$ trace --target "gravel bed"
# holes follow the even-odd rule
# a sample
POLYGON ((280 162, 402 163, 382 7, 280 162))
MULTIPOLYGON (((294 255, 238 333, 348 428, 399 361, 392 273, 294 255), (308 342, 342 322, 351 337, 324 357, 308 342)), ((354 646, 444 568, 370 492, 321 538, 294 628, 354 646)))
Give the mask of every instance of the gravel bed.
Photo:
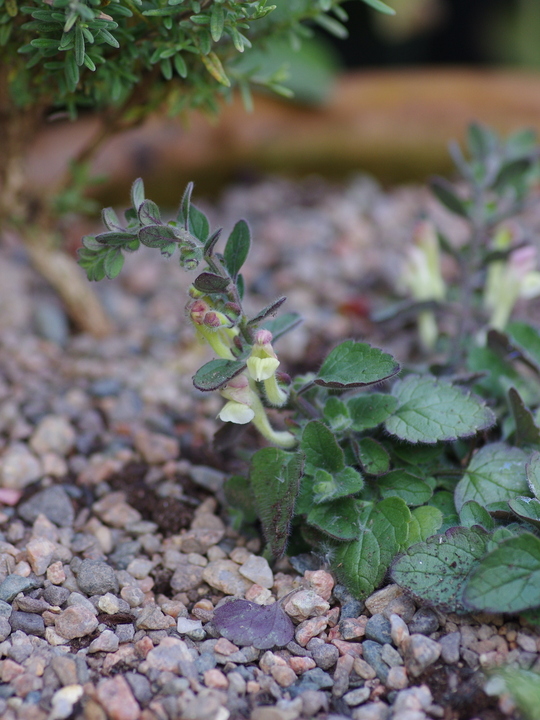
MULTIPOLYGON (((118 331, 103 341, 72 333, 60 305, 9 240, 0 252, 0 716, 5 720, 176 720, 295 720, 299 718, 371 720, 498 720, 517 717, 510 699, 489 697, 483 691, 486 670, 510 662, 540 671, 540 639, 538 632, 502 616, 448 616, 417 605, 394 584, 382 588, 363 603, 350 596, 313 555, 282 560, 272 569, 261 555, 260 538, 240 536, 229 524, 220 492, 224 476, 245 466, 232 452, 216 453, 211 444, 221 399, 194 392, 190 377, 208 355, 195 342, 183 314, 184 293, 192 277, 147 251, 131 257, 121 278, 97 287, 118 331), (283 598, 283 607, 295 625, 295 639, 285 647, 266 651, 237 646, 217 633, 211 621, 217 604, 230 595, 265 605, 283 598)), ((254 310, 280 294, 289 295, 289 308, 303 312, 307 323, 279 352, 285 366, 293 370, 314 368, 331 344, 352 334, 389 347, 402 358, 414 354, 415 334, 386 332, 370 323, 367 310, 381 304, 394 287, 415 220, 430 206, 425 192, 411 187, 384 194, 373 182, 358 177, 343 188, 331 188, 315 178, 298 184, 275 180, 229 190, 218 205, 206 207, 215 222, 229 228, 242 215, 253 225, 255 246, 245 274, 254 310)), ((259 439, 248 430, 244 447, 255 448, 259 439)))

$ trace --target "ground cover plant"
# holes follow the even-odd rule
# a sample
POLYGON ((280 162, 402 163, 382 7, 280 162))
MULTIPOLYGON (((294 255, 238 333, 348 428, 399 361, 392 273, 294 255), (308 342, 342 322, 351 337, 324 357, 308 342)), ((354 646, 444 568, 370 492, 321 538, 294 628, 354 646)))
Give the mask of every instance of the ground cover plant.
POLYGON ((267 542, 266 555, 276 557, 310 548, 323 555, 338 578, 357 598, 367 597, 388 576, 424 602, 452 611, 481 610, 535 615, 540 605, 540 332, 530 324, 510 320, 517 297, 539 292, 534 246, 520 238, 510 220, 523 206, 537 177, 537 149, 531 133, 518 133, 503 142, 489 129, 473 124, 468 134, 468 160, 456 145, 452 150, 461 179, 455 186, 440 178, 433 181, 433 192, 449 210, 464 219, 470 231, 467 243, 459 248, 428 224, 422 225, 407 268, 409 287, 423 289, 406 308, 418 311, 420 336, 425 346, 437 348, 436 362, 402 367, 390 354, 355 339, 347 339, 331 351, 317 372, 292 378, 282 372, 275 345, 301 321, 295 312, 277 314, 286 298, 279 298, 250 318, 242 307, 245 289, 241 269, 250 252, 250 230, 245 220, 238 221, 224 244, 219 246, 221 230, 212 231, 205 215, 191 202, 192 185, 187 187, 175 218, 165 222, 157 205, 145 197, 142 180, 135 181, 124 224, 112 209, 103 210, 104 233, 84 238, 79 260, 92 281, 119 275, 126 253, 146 244, 168 257, 176 255, 183 269, 199 271, 191 286, 186 311, 199 337, 209 344, 216 356, 197 371, 192 382, 202 392, 218 391, 226 401, 218 416, 224 423, 219 443, 234 442, 238 430, 251 422, 272 445, 253 452, 249 475, 229 478, 225 490, 238 525, 259 519, 267 542), (459 272, 453 285, 445 287, 440 269, 441 251, 450 254, 459 272), (444 314, 450 317, 450 335, 438 331, 444 314), (275 423, 276 408, 285 412, 278 430, 275 423))
MULTIPOLYGON (((153 112, 160 110, 179 115, 197 108, 216 114, 222 100, 228 100, 236 87, 249 107, 253 87, 289 96, 286 65, 270 57, 269 44, 281 42, 298 50, 317 26, 343 36, 347 15, 340 0, 299 0, 270 4, 265 0, 114 0, 105 4, 97 0, 0 0, 0 136, 3 141, 0 169, 0 227, 20 239, 36 269, 55 287, 77 327, 100 336, 112 330, 109 321, 69 254, 61 249, 68 217, 96 210, 85 193, 95 180, 90 173, 90 161, 111 137, 141 124, 153 112), (92 111, 98 114, 101 121, 59 179, 32 190, 25 165, 26 152, 44 123, 92 111)), ((362 0, 381 12, 394 13, 380 0, 362 0)))

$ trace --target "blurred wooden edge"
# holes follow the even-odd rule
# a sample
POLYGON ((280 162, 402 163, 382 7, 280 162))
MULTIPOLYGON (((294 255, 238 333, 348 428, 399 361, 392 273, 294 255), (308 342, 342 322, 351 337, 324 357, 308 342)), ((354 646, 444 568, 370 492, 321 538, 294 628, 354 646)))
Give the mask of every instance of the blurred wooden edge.
MULTIPOLYGON (((338 78, 332 96, 324 106, 315 108, 303 106, 262 95, 256 96, 254 113, 246 113, 238 97, 213 122, 199 113, 192 113, 187 123, 157 115, 151 117, 144 126, 112 139, 98 153, 92 166, 93 172, 107 174, 108 180, 99 190, 99 199, 109 204, 125 204, 128 198, 127 189, 135 177, 142 176, 152 197, 163 204, 176 205, 186 182, 192 179, 198 183, 200 192, 213 192, 231 180, 268 173, 279 173, 296 176, 315 173, 331 178, 341 178, 353 172, 371 172, 385 184, 423 180, 431 173, 452 171, 447 149, 449 139, 462 140, 467 126, 473 119, 486 123, 503 134, 525 126, 540 129, 540 74, 515 71, 454 69, 372 71, 349 73, 338 78)), ((36 189, 49 185, 59 178, 66 164, 98 126, 99 117, 83 117, 77 123, 59 122, 44 127, 28 155, 28 172, 36 189)))

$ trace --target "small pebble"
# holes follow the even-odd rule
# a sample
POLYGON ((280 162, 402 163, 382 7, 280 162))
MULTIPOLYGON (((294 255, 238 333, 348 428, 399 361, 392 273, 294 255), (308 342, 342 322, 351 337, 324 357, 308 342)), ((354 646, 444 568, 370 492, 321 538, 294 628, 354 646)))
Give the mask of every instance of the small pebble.
POLYGON ((385 683, 387 679, 389 668, 387 664, 382 659, 382 645, 375 641, 367 640, 362 644, 363 650, 363 655, 367 663, 374 669, 376 674, 383 683, 385 683))
POLYGON ((45 625, 42 617, 38 614, 26 612, 12 611, 9 621, 12 631, 20 630, 28 635, 33 635, 41 637, 45 636, 45 625))
POLYGON ((241 566, 239 569, 239 573, 253 583, 255 583, 265 588, 272 588, 274 581, 273 573, 266 559, 259 556, 251 555, 241 566))
POLYGON ((94 640, 93 640, 88 649, 88 653, 103 652, 117 652, 119 645, 119 637, 111 630, 105 630, 94 640))
POLYGON ((89 596, 96 595, 103 595, 108 592, 118 593, 119 587, 115 572, 108 564, 100 560, 84 559, 79 567, 77 575, 77 582, 80 589, 89 596))
POLYGON ((420 675, 431 665, 437 661, 441 653, 441 645, 437 642, 421 634, 412 634, 404 646, 405 656, 405 664, 408 672, 416 678, 420 675))
POLYGON ((375 641, 382 644, 392 642, 391 631, 391 625, 389 620, 381 614, 374 614, 367 622, 365 628, 365 636, 367 639, 375 641))
POLYGON ((382 613, 388 604, 403 593, 402 589, 397 585, 391 584, 372 594, 365 602, 366 607, 372 615, 382 613))
POLYGON ((55 623, 55 631, 62 637, 69 640, 86 636, 92 633, 98 627, 98 621, 94 614, 87 608, 82 605, 73 605, 60 613, 56 618, 55 623))
POLYGON ((313 647, 312 654, 313 659, 318 667, 322 668, 323 670, 327 670, 333 667, 339 659, 339 651, 334 645, 326 643, 322 643, 313 647))
POLYGON ((415 614, 409 624, 409 630, 411 634, 416 633, 420 633, 425 635, 429 635, 437 630, 439 626, 439 621, 436 613, 431 609, 427 607, 421 607, 415 614))
POLYGON ((33 523, 41 513, 56 525, 60 527, 72 527, 75 515, 72 501, 61 485, 51 485, 53 486, 40 491, 19 506, 18 511, 19 515, 29 523, 33 523))
POLYGON ((371 689, 367 687, 363 687, 350 691, 343 696, 343 700, 351 707, 357 706, 365 702, 369 699, 371 693, 371 689))
POLYGON ((459 660, 460 654, 460 644, 461 636, 459 632, 453 632, 439 638, 439 644, 441 648, 441 657, 444 661, 446 663, 450 665, 456 664, 459 660))

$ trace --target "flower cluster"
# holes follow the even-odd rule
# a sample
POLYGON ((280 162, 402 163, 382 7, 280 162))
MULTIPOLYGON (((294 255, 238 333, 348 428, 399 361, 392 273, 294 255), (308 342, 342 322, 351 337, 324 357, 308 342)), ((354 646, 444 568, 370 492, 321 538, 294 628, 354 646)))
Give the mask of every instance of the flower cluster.
MULTIPOLYGON (((288 390, 282 380, 287 378, 281 373, 279 381, 276 372, 280 364, 272 344, 272 333, 265 329, 259 329, 254 335, 249 355, 246 359, 244 370, 232 378, 220 389, 220 393, 226 401, 218 416, 222 421, 238 424, 247 424, 252 422, 262 435, 271 442, 282 447, 291 448, 297 443, 296 438, 288 431, 277 431, 272 428, 266 413, 265 404, 275 407, 282 407, 287 403, 289 395, 288 390)), ((192 299, 187 306, 187 312, 200 338, 208 343, 219 357, 226 360, 236 360, 238 355, 238 347, 241 343, 236 342, 240 331, 238 325, 240 316, 239 307, 234 303, 228 302, 218 309, 210 297, 201 293, 192 286, 189 293, 192 299)))

